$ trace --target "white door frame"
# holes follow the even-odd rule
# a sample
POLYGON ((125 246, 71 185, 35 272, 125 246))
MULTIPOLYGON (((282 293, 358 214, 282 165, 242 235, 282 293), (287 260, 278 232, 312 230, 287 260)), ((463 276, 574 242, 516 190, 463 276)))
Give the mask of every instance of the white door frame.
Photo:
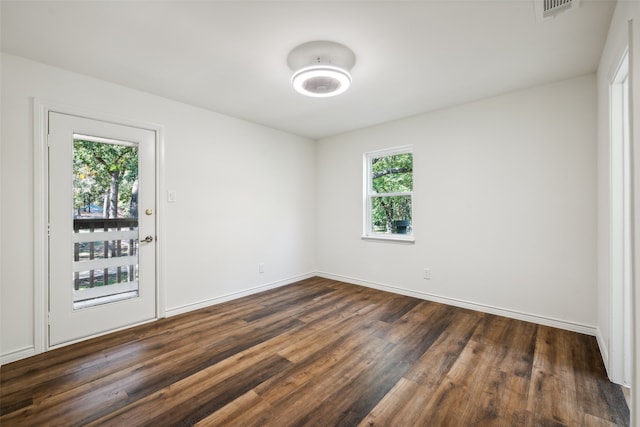
POLYGON ((632 217, 632 202, 630 145, 631 141, 629 133, 631 127, 629 79, 629 49, 625 48, 609 80, 610 140, 610 202, 610 322, 609 375, 612 381, 630 387, 632 372, 632 364, 631 331, 632 327, 631 312, 632 305, 631 301, 632 217), (626 87, 621 83, 626 82, 626 87), (622 106, 626 103, 626 109, 622 106))
POLYGON ((631 170, 631 187, 633 215, 632 228, 632 254, 633 258, 632 271, 632 342, 633 348, 632 352, 633 362, 632 368, 633 374, 631 391, 630 420, 630 425, 640 425, 640 360, 640 311, 640 182, 640 120, 638 116, 640 103, 640 63, 638 59, 640 55, 640 44, 638 44, 638 33, 633 20, 628 20, 629 60, 630 76, 629 74, 630 110, 631 170))
POLYGON ((164 248, 164 231, 163 199, 159 196, 164 193, 163 171, 164 163, 164 150, 163 127, 157 124, 138 121, 96 112, 80 107, 70 106, 33 99, 34 171, 34 285, 33 293, 34 303, 34 353, 38 354, 50 349, 48 330, 48 310, 49 304, 48 281, 49 262, 48 239, 48 156, 47 141, 49 113, 54 112, 144 129, 155 132, 156 163, 155 168, 156 190, 156 211, 155 222, 157 237, 156 242, 156 319, 165 317, 164 264, 163 260, 164 248))
MULTIPOLYGON (((638 58, 640 58, 640 47, 637 43, 633 20, 628 20, 627 25, 626 49, 628 57, 629 127, 630 155, 629 164, 631 177, 629 193, 631 198, 630 250, 631 262, 631 308, 631 354, 632 362, 630 416, 630 426, 640 425, 640 287, 640 226, 638 226, 640 219, 640 132, 636 131, 640 126, 637 108, 640 104, 640 76, 638 58)), ((615 305, 615 301, 611 300, 609 309, 613 317, 613 311, 620 308, 615 305)), ((609 73, 609 82, 613 82, 618 68, 609 73)), ((621 52, 618 58, 622 58, 625 52, 621 52)), ((610 268, 613 261, 610 257, 610 268)), ((609 338, 614 339, 613 333, 609 338)), ((609 282, 612 288, 613 283, 609 282)), ((609 364, 613 363, 609 359, 609 364)))

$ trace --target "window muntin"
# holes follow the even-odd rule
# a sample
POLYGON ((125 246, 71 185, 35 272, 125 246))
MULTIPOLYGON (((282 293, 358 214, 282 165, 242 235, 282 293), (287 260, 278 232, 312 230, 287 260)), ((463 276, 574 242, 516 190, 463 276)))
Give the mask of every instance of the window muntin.
POLYGON ((413 155, 411 146, 372 152, 365 154, 365 224, 364 237, 383 238, 397 240, 413 240, 412 208, 413 182, 413 155))

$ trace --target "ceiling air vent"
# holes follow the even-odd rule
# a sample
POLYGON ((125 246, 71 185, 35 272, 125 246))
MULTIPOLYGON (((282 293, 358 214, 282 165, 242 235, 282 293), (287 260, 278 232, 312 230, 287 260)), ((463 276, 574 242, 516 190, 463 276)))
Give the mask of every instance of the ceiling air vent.
POLYGON ((535 0, 536 16, 537 20, 540 21, 548 19, 553 18, 559 14, 573 9, 578 8, 580 0, 535 0))

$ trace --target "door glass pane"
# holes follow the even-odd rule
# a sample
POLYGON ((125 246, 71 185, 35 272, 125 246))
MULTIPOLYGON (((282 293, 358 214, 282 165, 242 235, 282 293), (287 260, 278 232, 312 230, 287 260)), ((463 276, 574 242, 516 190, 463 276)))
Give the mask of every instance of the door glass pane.
POLYGON ((74 290, 73 305, 77 309, 138 297, 138 170, 138 146, 131 143, 74 135, 73 154, 73 246, 74 252, 72 285, 74 290))

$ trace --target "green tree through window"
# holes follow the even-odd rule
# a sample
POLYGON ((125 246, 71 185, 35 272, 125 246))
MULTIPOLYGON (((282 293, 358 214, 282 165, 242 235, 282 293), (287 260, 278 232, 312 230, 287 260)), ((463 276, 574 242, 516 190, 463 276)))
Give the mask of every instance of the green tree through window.
POLYGON ((366 154, 367 168, 367 235, 386 234, 408 235, 412 233, 412 203, 413 181, 413 154, 410 148, 397 149, 366 154))

